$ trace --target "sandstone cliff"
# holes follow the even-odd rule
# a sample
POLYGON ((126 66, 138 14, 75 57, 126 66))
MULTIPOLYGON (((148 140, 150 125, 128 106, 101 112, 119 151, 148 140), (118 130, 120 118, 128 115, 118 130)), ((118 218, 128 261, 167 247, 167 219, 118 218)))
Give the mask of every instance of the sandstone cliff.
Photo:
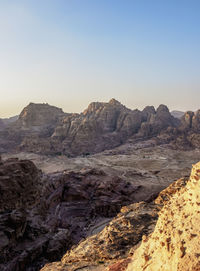
POLYGON ((200 212, 199 208, 200 204, 199 198, 200 184, 200 162, 193 166, 190 178, 186 185, 176 192, 164 206, 159 215, 159 218, 154 231, 150 236, 144 236, 142 244, 134 254, 132 260, 127 269, 127 271, 151 271, 155 270, 158 271, 195 271, 200 270, 200 243, 199 239, 200 233, 199 225, 200 221, 200 212))
POLYGON ((17 123, 19 127, 30 128, 40 126, 44 126, 57 123, 58 122, 60 117, 64 116, 64 112, 59 108, 46 104, 38 104, 30 103, 28 106, 23 109, 18 118, 17 123))

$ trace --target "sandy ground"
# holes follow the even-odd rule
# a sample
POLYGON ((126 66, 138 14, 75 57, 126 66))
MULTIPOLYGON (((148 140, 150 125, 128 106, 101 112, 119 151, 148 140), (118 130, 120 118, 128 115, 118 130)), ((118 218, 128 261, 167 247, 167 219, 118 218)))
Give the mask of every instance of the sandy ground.
POLYGON ((65 156, 47 156, 31 153, 25 153, 23 152, 15 154, 3 154, 1 158, 5 159, 15 157, 22 159, 30 159, 45 173, 50 173, 62 171, 79 171, 88 168, 97 168, 102 170, 111 175, 116 175, 136 184, 143 185, 148 185, 150 189, 157 185, 165 187, 170 183, 181 177, 189 175, 192 164, 200 161, 200 150, 184 151, 171 150, 165 146, 147 147, 138 146, 128 143, 112 150, 108 150, 97 154, 84 157, 68 158, 65 156))

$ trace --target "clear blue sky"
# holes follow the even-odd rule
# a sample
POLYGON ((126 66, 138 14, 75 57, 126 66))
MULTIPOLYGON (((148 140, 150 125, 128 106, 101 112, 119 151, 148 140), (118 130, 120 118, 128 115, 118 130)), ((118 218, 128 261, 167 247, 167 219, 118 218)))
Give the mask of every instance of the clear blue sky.
POLYGON ((170 109, 195 110, 200 107, 200 0, 23 0, 0 0, 0 90, 1 94, 0 105, 0 118, 17 114, 30 102, 46 102, 63 108, 65 112, 80 112, 92 101, 106 101, 114 97, 130 108, 142 108, 147 105, 157 106, 161 103, 167 104, 170 109))

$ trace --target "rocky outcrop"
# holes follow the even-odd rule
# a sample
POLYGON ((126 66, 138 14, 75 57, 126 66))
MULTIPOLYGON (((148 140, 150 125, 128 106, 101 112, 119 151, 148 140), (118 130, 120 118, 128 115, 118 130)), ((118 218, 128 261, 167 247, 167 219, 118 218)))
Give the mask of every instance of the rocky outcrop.
POLYGON ((6 128, 0 134, 0 151, 2 152, 19 151, 24 148, 28 151, 32 150, 37 152, 44 150, 44 152, 48 153, 48 147, 50 144, 49 139, 53 133, 56 126, 59 124, 63 117, 68 114, 63 113, 62 109, 46 104, 37 104, 31 103, 26 107, 25 107, 15 121, 10 119, 7 121, 6 128), (40 146, 44 146, 42 150, 40 148, 40 146), (36 146, 34 145, 37 141, 36 146))
MULTIPOLYGON (((22 243, 25 248, 25 242, 23 239, 29 240, 30 237, 28 233, 30 226, 29 217, 31 216, 30 212, 38 203, 40 198, 39 193, 40 189, 41 171, 37 169, 33 163, 27 160, 9 159, 10 160, 0 162, 0 248, 1 252, 0 259, 0 270, 21 270, 17 267, 21 266, 19 254, 24 252, 24 258, 28 257, 23 249, 22 243), (14 264, 14 261, 19 261, 19 264, 14 264)), ((33 219, 37 222, 37 217, 33 219)))
POLYGON ((185 271, 192 270, 197 270, 198 260, 199 234, 198 226, 199 222, 199 195, 200 162, 194 166, 189 182, 186 178, 180 179, 161 192, 154 202, 144 193, 141 186, 136 186, 115 176, 111 176, 100 170, 92 169, 84 169, 79 172, 60 172, 48 175, 44 175, 36 168, 32 162, 25 160, 10 159, 6 161, 0 160, 0 192, 1 196, 0 207, 0 246, 1 250, 0 261, 0 269, 8 271, 39 270, 51 270, 74 271, 78 269, 87 270, 99 270, 119 271, 123 270, 129 265, 128 270, 181 270, 185 271), (59 260, 64 253, 66 253, 60 262, 43 265, 48 262, 59 260), (146 202, 132 203, 141 200, 146 200, 146 202), (143 239, 141 247, 137 248, 143 239), (158 211, 160 216, 157 222, 158 211), (191 265, 185 265, 191 261, 191 265), (191 269, 183 269, 187 267, 191 269))
POLYGON ((45 265, 42 271, 50 270, 73 271, 78 269, 89 270, 104 270, 105 266, 117 259, 123 259, 129 254, 130 248, 133 252, 133 245, 137 245, 141 240, 143 234, 148 234, 153 230, 157 217, 158 209, 154 203, 149 204, 142 202, 127 206, 122 208, 120 213, 100 232, 92 236, 81 242, 75 247, 65 254, 60 262, 53 263, 45 265))
POLYGON ((193 170, 190 179, 182 178, 172 184, 161 192, 154 202, 146 203, 142 202, 133 204, 122 208, 120 213, 100 232, 89 237, 81 242, 66 253, 60 262, 48 263, 40 271, 52 270, 57 271, 65 271, 86 270, 101 271, 148 270, 169 271, 173 270, 182 271, 199 270, 200 263, 198 255, 199 253, 199 231, 198 227, 199 221, 199 196, 200 162, 192 168, 193 170), (142 244, 139 243, 142 239, 142 244), (157 222, 158 213, 159 217, 157 222))
POLYGON ((142 110, 143 118, 143 122, 141 123, 141 127, 139 131, 138 135, 136 135, 136 139, 138 137, 144 139, 155 136, 160 134, 160 132, 164 131, 169 127, 176 127, 179 123, 178 119, 175 119, 170 113, 168 108, 164 105, 160 105, 156 111, 154 107, 150 106, 145 107, 143 111, 142 110))
POLYGON ((142 118, 142 114, 139 110, 132 111, 128 109, 117 101, 113 99, 108 103, 91 103, 88 107, 83 113, 79 115, 75 114, 65 118, 62 125, 56 128, 52 138, 62 140, 62 149, 61 151, 70 155, 76 155, 90 153, 94 153, 99 152, 103 150, 115 147, 123 143, 128 137, 137 132, 140 127, 141 122, 142 118))
MULTIPOLYGON (((1 250, 0 261, 0 269, 8 271, 38 270, 47 262, 57 260, 63 255, 65 251, 95 230, 99 223, 108 223, 112 217, 116 215, 124 204, 129 204, 136 201, 134 193, 140 194, 141 186, 135 186, 115 176, 109 176, 102 171, 93 169, 89 170, 83 170, 79 173, 71 172, 63 172, 47 175, 42 174, 31 161, 25 160, 10 159, 5 161, 0 160, 0 246, 1 250)), ((146 199, 146 195, 141 194, 141 198, 146 199)))
POLYGON ((64 114, 64 113, 61 109, 54 106, 52 106, 48 104, 38 104, 30 103, 28 106, 23 109, 18 118, 17 123, 20 127, 29 128, 31 128, 41 126, 46 126, 48 125, 57 123, 59 120, 64 114))
POLYGON ((169 271, 174 270, 181 271, 200 270, 199 247, 199 235, 200 237, 199 224, 200 220, 199 209, 200 201, 199 203, 200 179, 200 163, 196 163, 193 167, 189 181, 183 185, 183 187, 175 192, 168 202, 166 202, 159 215, 159 218, 154 231, 150 236, 144 238, 141 246, 135 252, 131 262, 126 271, 138 270, 140 271, 147 270, 169 271))
POLYGON ((173 148, 184 149, 190 149, 199 148, 200 144, 200 110, 196 111, 197 112, 188 111, 184 114, 180 121, 181 121, 179 126, 172 130, 167 131, 168 140, 173 148))
POLYGON ((29 208, 33 203, 35 204, 39 196, 38 191, 39 181, 41 173, 35 166, 32 162, 27 160, 23 160, 19 161, 20 160, 12 158, 7 160, 4 162, 0 162, 0 191, 1 195, 0 200, 0 212, 15 209, 25 208, 29 208))

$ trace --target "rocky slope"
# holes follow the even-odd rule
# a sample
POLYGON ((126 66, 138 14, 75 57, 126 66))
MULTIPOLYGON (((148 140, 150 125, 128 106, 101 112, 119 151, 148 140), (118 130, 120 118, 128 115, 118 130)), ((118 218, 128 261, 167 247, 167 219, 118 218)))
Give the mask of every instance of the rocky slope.
POLYGON ((29 151, 37 153, 54 154, 64 154, 68 156, 87 155, 87 154, 94 153, 113 148, 122 144, 131 138, 134 141, 142 140, 159 135, 163 131, 170 127, 175 128, 179 124, 179 120, 173 117, 166 106, 160 105, 157 110, 151 106, 146 107, 143 111, 135 110, 130 110, 114 99, 112 99, 107 103, 101 103, 97 102, 91 103, 83 113, 79 114, 65 114, 61 109, 45 104, 35 104, 31 103, 23 109, 17 121, 11 125, 0 134, 0 148, 5 142, 1 143, 2 138, 6 138, 9 143, 5 148, 16 149, 29 151))
POLYGON ((200 163, 194 166, 190 179, 184 178, 177 181, 161 192, 154 202, 155 195, 148 196, 143 193, 142 187, 123 180, 118 177, 109 175, 101 170, 93 169, 83 169, 79 172, 61 172, 45 175, 31 162, 27 160, 10 159, 5 161, 0 160, 0 246, 1 250, 0 261, 0 269, 8 271, 26 271, 40 270, 45 263, 57 260, 67 251, 60 262, 46 264, 42 270, 52 270, 56 271, 95 270, 121 271, 129 265, 128 270, 195 270, 199 264, 198 260, 199 234, 198 228, 199 218, 198 197, 199 191, 200 163), (185 266, 192 258, 192 264, 186 269, 185 266), (154 231, 155 225, 159 211, 159 218, 154 231), (137 249, 140 244, 141 239, 143 239, 142 245, 137 249), (132 203, 136 201, 140 203, 132 203))
POLYGON ((122 208, 120 213, 101 232, 88 238, 80 243, 65 254, 61 261, 45 265, 41 270, 68 271, 82 270, 87 271, 91 270, 96 271, 131 271, 135 270, 178 271, 196 271, 200 270, 199 249, 199 223, 200 217, 199 204, 199 198, 200 162, 193 166, 192 172, 189 180, 185 178, 180 179, 161 192, 154 203, 144 203, 142 202, 122 208), (160 215, 157 221, 157 214, 160 215), (142 238, 142 244, 139 243, 142 238))
POLYGON ((200 270, 200 245, 199 240, 200 232, 199 228, 200 218, 199 201, 200 181, 200 162, 193 166, 192 172, 189 180, 186 185, 176 192, 165 205, 159 214, 159 218, 154 231, 149 237, 145 237, 139 249, 135 252, 131 262, 126 271, 139 270, 156 270, 169 271, 173 270, 182 271, 195 271, 200 270))
MULTIPOLYGON (((183 256, 178 255, 184 251, 181 244, 187 247, 186 235, 192 243, 193 238, 198 238, 198 233, 196 233, 197 223, 195 228, 192 223, 188 223, 196 218, 198 214, 187 209, 181 212, 179 211, 185 208, 188 198, 192 192, 188 188, 192 179, 197 182, 197 174, 200 170, 200 163, 194 167, 190 180, 186 178, 182 178, 172 184, 161 192, 154 202, 143 202, 132 204, 122 208, 120 213, 100 232, 89 237, 81 242, 66 253, 60 262, 56 262, 47 264, 40 270, 45 271, 49 270, 60 271, 69 271, 82 270, 87 271, 91 270, 96 271, 124 271, 129 264, 128 270, 165 270, 199 270, 197 269, 182 269, 178 269, 173 263, 166 268, 166 257, 168 260, 167 264, 172 262, 171 255, 176 260, 180 256, 180 262, 183 256), (179 201, 178 206, 172 209, 171 204, 175 201, 179 201), (160 261, 161 254, 158 252, 163 249, 162 261, 160 261), (185 216, 189 221, 185 225, 185 216), (152 267, 148 269, 149 261, 152 267), (174 254, 177 249, 178 256, 174 254), (141 240, 143 240, 141 246, 139 246, 141 240), (148 252, 152 247, 152 253, 148 252), (178 241, 176 238, 176 232, 178 236, 178 241), (183 202, 183 194, 185 198, 183 202), (159 211, 159 219, 157 219, 159 211), (157 253, 154 258, 155 251, 157 253), (179 221, 176 225, 176 220, 179 221), (156 228, 154 229, 156 223, 156 228)), ((187 204, 194 206, 195 199, 187 204)), ((196 195, 198 195, 198 190, 192 185, 196 195)))
POLYGON ((53 174, 45 175, 35 167, 33 163, 27 160, 8 159, 0 162, 0 246, 1 250, 0 261, 0 269, 8 271, 38 270, 47 262, 58 260, 64 253, 68 249, 73 245, 78 243, 81 239, 89 235, 108 223, 119 211, 122 206, 136 201, 135 194, 142 200, 150 199, 144 195, 140 186, 134 185, 115 176, 111 176, 99 170, 83 170, 78 173, 72 172, 62 172, 53 174))
POLYGON ((104 268, 114 262, 123 260, 134 251, 133 246, 136 246, 141 240, 143 234, 151 233, 157 220, 158 206, 153 203, 140 202, 122 208, 120 213, 100 232, 89 237, 67 252, 63 257, 61 261, 47 264, 40 270, 45 271, 61 271, 90 270, 100 271, 106 269, 104 268))

